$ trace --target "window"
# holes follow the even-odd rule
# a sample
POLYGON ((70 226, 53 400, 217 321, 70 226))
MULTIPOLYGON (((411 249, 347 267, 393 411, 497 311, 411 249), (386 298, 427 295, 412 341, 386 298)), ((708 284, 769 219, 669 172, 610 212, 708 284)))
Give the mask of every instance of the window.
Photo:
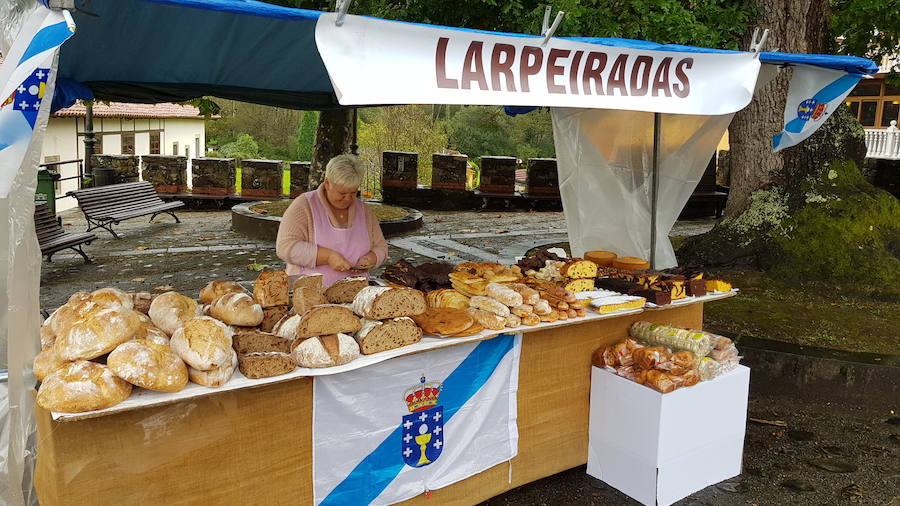
POLYGON ((859 122, 865 127, 870 127, 875 125, 878 102, 872 101, 865 101, 861 103, 859 122))
POLYGON ((195 135, 195 146, 194 148, 195 156, 202 156, 202 154, 200 144, 200 139, 199 135, 195 135))
POLYGON ((150 142, 149 150, 150 154, 160 154, 160 134, 159 130, 154 132, 150 132, 150 138, 149 142, 150 142))
POLYGON ((179 143, 177 142, 173 142, 172 147, 172 154, 173 156, 177 156, 179 153, 179 143))
POLYGON ((190 147, 189 145, 185 145, 184 148, 184 156, 189 159, 191 158, 190 155, 190 147))
POLYGON ((96 133, 95 136, 94 150, 94 154, 103 154, 103 135, 99 133, 96 133))
POLYGON ((121 135, 121 154, 126 155, 135 155, 135 134, 131 132, 123 132, 121 135))
POLYGON ((851 115, 855 118, 859 119, 859 114, 860 102, 856 101, 852 102, 847 102, 848 107, 849 105, 851 115))
POLYGON ((884 96, 900 96, 900 86, 896 85, 888 84, 890 83, 885 82, 884 96))
POLYGON ((882 103, 882 112, 880 125, 884 127, 889 127, 891 120, 898 121, 900 114, 900 100, 887 100, 882 103))
POLYGON ((881 95, 881 86, 882 82, 880 79, 875 81, 865 81, 861 82, 851 91, 850 96, 877 96, 881 95))

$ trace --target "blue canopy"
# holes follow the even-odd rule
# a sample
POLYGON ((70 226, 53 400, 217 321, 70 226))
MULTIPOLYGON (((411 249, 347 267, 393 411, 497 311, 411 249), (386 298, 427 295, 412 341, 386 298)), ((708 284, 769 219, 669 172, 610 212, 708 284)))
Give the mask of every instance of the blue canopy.
MULTIPOLYGON (((206 95, 295 109, 324 109, 340 107, 315 41, 315 27, 321 12, 282 7, 251 0, 92 0, 80 8, 97 16, 74 12, 77 33, 61 47, 55 109, 71 105, 77 99, 95 99, 128 102, 177 102, 206 95)), ((764 52, 759 56, 762 63, 782 65, 806 64, 860 74, 875 74, 878 68, 871 60, 850 56, 813 55, 764 52)), ((595 37, 572 37, 575 41, 610 46, 668 51, 720 53, 732 51, 677 45, 666 45, 637 40, 595 37)), ((528 34, 504 34, 525 37, 536 37, 528 34)))

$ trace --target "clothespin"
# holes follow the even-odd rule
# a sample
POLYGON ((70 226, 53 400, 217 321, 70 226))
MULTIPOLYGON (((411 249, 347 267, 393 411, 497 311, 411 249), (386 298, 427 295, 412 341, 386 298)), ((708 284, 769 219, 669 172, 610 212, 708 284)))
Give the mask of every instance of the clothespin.
POLYGON ((755 53, 757 57, 759 52, 761 51, 764 45, 767 40, 769 33, 769 29, 765 29, 762 34, 758 41, 757 40, 759 33, 759 29, 758 27, 753 31, 752 39, 750 44, 749 51, 755 53))
POLYGON ((340 27, 344 24, 344 19, 346 15, 352 0, 336 0, 336 4, 335 9, 337 13, 337 17, 335 21, 335 25, 340 27))
POLYGON ((551 8, 546 6, 541 36, 542 35, 544 37, 540 46, 544 46, 552 37, 559 25, 565 15, 564 11, 559 11, 552 24, 548 28, 549 17, 551 8))

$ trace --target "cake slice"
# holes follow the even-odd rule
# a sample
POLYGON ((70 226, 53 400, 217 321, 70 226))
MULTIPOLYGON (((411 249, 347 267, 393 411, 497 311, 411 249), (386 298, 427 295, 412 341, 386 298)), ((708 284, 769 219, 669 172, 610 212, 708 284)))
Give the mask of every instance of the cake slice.
POLYGON ((252 379, 257 379, 271 377, 289 373, 296 369, 297 364, 290 354, 281 352, 255 352, 238 356, 238 368, 245 377, 252 379))
POLYGON ((353 312, 360 316, 372 320, 380 320, 404 316, 412 316, 421 314, 426 310, 427 306, 424 295, 419 290, 401 287, 373 287, 364 287, 355 297, 352 304, 353 312))
POLYGON ((363 320, 362 328, 356 333, 355 337, 362 354, 366 355, 398 348, 419 342, 422 336, 422 331, 410 317, 399 317, 383 321, 373 320, 363 320))
POLYGON ((577 259, 573 259, 565 264, 560 268, 560 274, 571 279, 586 278, 593 278, 597 276, 598 268, 597 264, 589 260, 577 259))
POLYGON ((334 304, 351 303, 358 292, 369 285, 367 277, 350 277, 339 280, 325 290, 325 296, 329 302, 334 304))
POLYGON ((594 290, 595 286, 595 282, 592 276, 591 278, 585 278, 575 279, 571 280, 564 285, 564 287, 567 291, 575 293, 594 290))
POLYGON ((241 355, 252 353, 265 352, 275 352, 290 353, 291 347, 292 339, 282 337, 272 334, 264 332, 244 332, 234 335, 232 345, 235 351, 241 355))
POLYGON ((315 306, 308 312, 301 316, 297 324, 295 336, 302 338, 343 333, 353 333, 361 329, 361 321, 351 310, 344 306, 333 304, 315 306))

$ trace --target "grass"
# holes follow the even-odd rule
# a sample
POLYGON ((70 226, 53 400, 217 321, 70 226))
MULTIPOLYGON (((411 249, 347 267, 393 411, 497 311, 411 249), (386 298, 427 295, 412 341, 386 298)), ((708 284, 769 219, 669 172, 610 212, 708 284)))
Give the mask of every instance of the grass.
MULTIPOLYGON (((408 215, 407 211, 398 207, 375 203, 367 203, 369 208, 380 221, 402 218, 408 215)), ((283 200, 279 201, 264 202, 250 208, 255 212, 272 216, 278 217, 282 216, 292 201, 290 200, 283 200)))

